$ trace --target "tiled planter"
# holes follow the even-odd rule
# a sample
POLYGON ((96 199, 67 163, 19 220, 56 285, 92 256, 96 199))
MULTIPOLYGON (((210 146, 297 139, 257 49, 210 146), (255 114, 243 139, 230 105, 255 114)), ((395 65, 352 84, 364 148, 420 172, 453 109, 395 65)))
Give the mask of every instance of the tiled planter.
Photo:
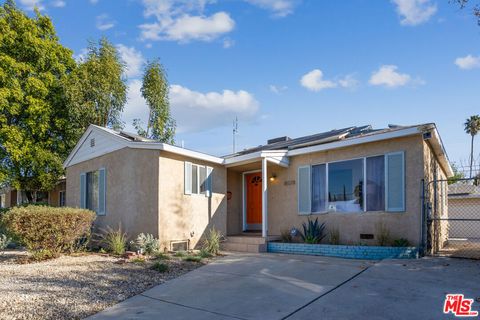
POLYGON ((418 258, 418 249, 415 247, 392 247, 370 246, 338 245, 291 243, 269 242, 267 246, 267 251, 275 253, 284 253, 310 255, 328 256, 335 257, 357 259, 369 259, 373 260, 390 259, 407 259, 418 258))

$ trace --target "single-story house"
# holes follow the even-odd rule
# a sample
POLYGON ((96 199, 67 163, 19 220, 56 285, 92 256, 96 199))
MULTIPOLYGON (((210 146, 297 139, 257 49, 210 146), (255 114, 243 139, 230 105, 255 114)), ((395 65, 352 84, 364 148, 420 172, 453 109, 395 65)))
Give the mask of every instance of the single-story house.
POLYGON ((311 217, 326 223, 327 230, 336 230, 340 236, 340 244, 375 243, 378 224, 388 228, 393 238, 407 238, 412 245, 419 246, 422 240, 423 225, 422 208, 423 180, 450 177, 453 173, 437 129, 434 123, 410 126, 392 126, 382 129, 374 129, 370 126, 350 127, 293 139, 283 137, 269 140, 266 144, 223 157, 218 157, 143 138, 136 135, 91 125, 84 134, 65 162, 67 182, 67 206, 90 208, 97 212, 97 226, 120 226, 133 237, 142 232, 150 233, 159 238, 164 249, 194 248, 209 229, 214 227, 227 236, 230 249, 253 251, 264 249, 265 242, 294 227, 298 228, 311 217), (256 237, 239 237, 248 234, 256 237))
MULTIPOLYGON (((45 203, 51 206, 57 207, 60 206, 65 206, 66 202, 66 182, 65 178, 61 178, 52 190, 46 191, 38 191, 36 197, 37 195, 36 203, 45 203)), ((0 208, 9 208, 21 204, 28 203, 27 194, 22 190, 17 190, 7 186, 2 187, 4 188, 0 188, 0 208)))

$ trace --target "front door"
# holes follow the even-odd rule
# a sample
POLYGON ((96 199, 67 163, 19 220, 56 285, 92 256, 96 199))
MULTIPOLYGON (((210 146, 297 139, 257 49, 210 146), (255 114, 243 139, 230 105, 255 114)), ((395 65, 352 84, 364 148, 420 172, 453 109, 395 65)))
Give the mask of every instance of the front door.
POLYGON ((246 215, 247 229, 252 230, 260 230, 262 223, 262 179, 261 172, 257 172, 245 175, 246 195, 246 215))

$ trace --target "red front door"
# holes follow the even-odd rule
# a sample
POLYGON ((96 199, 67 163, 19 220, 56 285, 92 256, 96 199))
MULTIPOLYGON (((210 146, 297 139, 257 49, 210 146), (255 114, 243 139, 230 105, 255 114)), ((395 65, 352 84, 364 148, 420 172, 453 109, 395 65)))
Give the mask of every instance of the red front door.
POLYGON ((262 181, 261 172, 245 175, 246 195, 246 219, 247 225, 262 225, 262 181))

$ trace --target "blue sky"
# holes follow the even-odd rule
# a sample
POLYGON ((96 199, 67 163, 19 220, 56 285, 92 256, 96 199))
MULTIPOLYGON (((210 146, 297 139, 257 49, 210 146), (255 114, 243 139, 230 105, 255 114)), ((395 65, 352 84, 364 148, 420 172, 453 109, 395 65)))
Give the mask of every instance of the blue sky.
MULTIPOLYGON (((239 119, 239 133, 237 137, 237 150, 265 143, 267 139, 285 135, 295 137, 355 125, 371 124, 375 127, 384 127, 391 124, 437 123, 451 161, 468 161, 469 137, 463 132, 463 122, 468 116, 480 113, 479 89, 480 71, 480 28, 469 10, 462 10, 445 0, 406 0, 382 1, 360 0, 338 1, 294 0, 194 0, 188 1, 166 0, 18 0, 19 6, 30 12, 34 3, 52 18, 62 43, 73 50, 77 58, 81 57, 88 39, 94 40, 104 35, 117 45, 128 67, 129 101, 123 116, 129 130, 133 118, 145 119, 147 110, 139 91, 142 65, 146 60, 159 57, 168 72, 171 106, 178 125, 177 143, 184 142, 185 147, 219 155, 232 152, 232 121, 236 115, 239 119)), ((480 150, 480 137, 476 142, 477 157, 480 150)))

